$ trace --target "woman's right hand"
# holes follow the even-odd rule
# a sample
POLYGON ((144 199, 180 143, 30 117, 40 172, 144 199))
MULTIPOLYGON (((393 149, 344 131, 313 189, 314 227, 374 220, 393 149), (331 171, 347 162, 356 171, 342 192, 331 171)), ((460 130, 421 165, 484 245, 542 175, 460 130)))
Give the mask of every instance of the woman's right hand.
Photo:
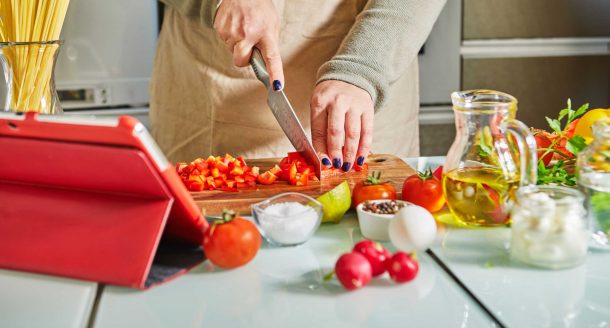
POLYGON ((282 89, 284 84, 284 78, 281 58, 279 50, 279 17, 272 0, 223 0, 218 9, 214 23, 214 27, 220 37, 233 54, 234 64, 239 67, 248 66, 254 46, 260 50, 270 76, 270 83, 276 91, 282 89))

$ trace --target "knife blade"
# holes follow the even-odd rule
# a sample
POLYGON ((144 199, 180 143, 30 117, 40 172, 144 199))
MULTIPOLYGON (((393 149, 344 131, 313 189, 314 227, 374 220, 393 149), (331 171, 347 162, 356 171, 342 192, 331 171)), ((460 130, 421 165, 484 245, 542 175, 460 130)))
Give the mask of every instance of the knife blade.
POLYGON ((300 152, 307 161, 314 166, 316 176, 321 179, 321 165, 320 160, 311 142, 308 138, 286 95, 283 90, 279 91, 274 91, 269 81, 269 75, 265 63, 259 50, 254 48, 250 64, 256 76, 265 86, 267 90, 267 102, 271 110, 283 131, 297 151, 300 152))

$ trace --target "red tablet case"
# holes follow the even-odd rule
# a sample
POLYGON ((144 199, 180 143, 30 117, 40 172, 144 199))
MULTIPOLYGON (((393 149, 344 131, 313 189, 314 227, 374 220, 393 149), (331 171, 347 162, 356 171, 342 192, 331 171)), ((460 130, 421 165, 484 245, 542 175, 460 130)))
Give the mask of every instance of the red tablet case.
POLYGON ((203 259, 199 246, 207 223, 170 164, 156 146, 141 123, 132 117, 124 116, 115 123, 92 119, 86 120, 67 117, 47 117, 29 114, 21 116, 0 117, 0 267, 69 277, 137 288, 145 288, 183 272, 203 259), (193 245, 188 252, 197 254, 194 261, 182 266, 174 267, 150 280, 151 269, 162 235, 167 239, 193 245))

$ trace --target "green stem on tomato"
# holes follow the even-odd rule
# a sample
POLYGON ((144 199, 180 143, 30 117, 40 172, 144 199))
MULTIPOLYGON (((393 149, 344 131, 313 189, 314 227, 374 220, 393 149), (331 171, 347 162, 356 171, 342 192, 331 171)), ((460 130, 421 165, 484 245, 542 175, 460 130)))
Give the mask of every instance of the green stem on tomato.
POLYGON ((549 148, 539 148, 536 150, 541 151, 546 151, 542 157, 541 158, 545 156, 549 153, 554 153, 558 154, 567 159, 569 159, 573 158, 555 149, 549 148))
POLYGON ((543 155, 539 157, 538 163, 540 163, 542 159, 552 152, 556 152, 556 153, 560 154, 566 158, 570 158, 569 156, 564 154, 560 152, 553 148, 564 138, 564 131, 562 131, 558 136, 549 146, 543 155))

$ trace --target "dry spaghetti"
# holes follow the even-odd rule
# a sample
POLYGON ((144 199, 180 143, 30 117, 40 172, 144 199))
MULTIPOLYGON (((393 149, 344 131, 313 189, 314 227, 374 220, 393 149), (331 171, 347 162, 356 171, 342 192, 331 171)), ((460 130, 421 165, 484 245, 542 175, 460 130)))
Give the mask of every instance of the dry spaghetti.
POLYGON ((7 86, 10 94, 10 109, 19 112, 27 111, 48 112, 53 108, 49 102, 54 100, 52 95, 46 95, 51 89, 53 69, 55 57, 59 44, 58 40, 70 0, 0 0, 0 40, 2 44, 2 53, 5 60, 5 68, 8 66, 12 75, 11 83, 7 86))

